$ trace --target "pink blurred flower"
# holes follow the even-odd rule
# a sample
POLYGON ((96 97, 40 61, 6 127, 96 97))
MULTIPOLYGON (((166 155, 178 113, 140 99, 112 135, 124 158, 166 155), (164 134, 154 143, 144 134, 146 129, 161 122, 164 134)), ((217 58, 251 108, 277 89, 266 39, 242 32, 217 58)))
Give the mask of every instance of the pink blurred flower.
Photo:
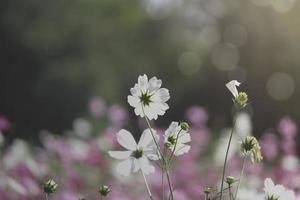
POLYGON ((24 187, 27 189, 29 195, 30 194, 32 196, 37 196, 41 194, 42 193, 41 188, 39 184, 36 180, 29 178, 23 178, 21 181, 24 187))
POLYGON ((70 191, 61 191, 63 192, 59 193, 56 195, 55 196, 53 199, 54 200, 78 200, 78 199, 77 195, 70 191))
POLYGON ((86 159, 87 163, 91 165, 91 166, 100 167, 104 167, 106 165, 106 161, 102 156, 99 150, 98 145, 94 142, 93 141, 90 145, 89 152, 86 159))
POLYGON ((172 193, 174 194, 174 199, 181 200, 188 200, 189 198, 188 197, 183 190, 176 190, 172 193))
POLYGON ((120 130, 112 126, 110 126, 106 128, 103 132, 105 140, 106 141, 113 147, 119 146, 118 145, 116 134, 116 133, 120 130))
POLYGON ((202 126, 207 122, 208 118, 207 111, 206 113, 205 109, 200 106, 196 105, 189 107, 186 112, 185 115, 187 119, 192 125, 197 126, 202 126))
POLYGON ((90 99, 89 104, 89 110, 91 114, 95 117, 100 117, 104 115, 106 111, 106 104, 104 100, 100 97, 94 97, 90 99))
POLYGON ((127 120, 128 119, 128 115, 127 111, 121 106, 116 104, 114 105, 112 105, 109 109, 107 114, 110 121, 114 124, 118 126, 122 126, 127 120))
POLYGON ((267 132, 266 134, 265 132, 260 140, 260 143, 262 151, 262 153, 263 157, 267 160, 272 160, 276 158, 279 152, 278 151, 278 140, 275 134, 271 132, 267 132))
POLYGON ((286 116, 281 119, 278 126, 278 130, 281 135, 285 138, 288 139, 292 139, 296 136, 297 132, 297 126, 296 124, 290 117, 286 116))
POLYGON ((84 180, 75 170, 70 167, 69 168, 67 172, 67 176, 66 178, 69 182, 69 184, 74 191, 75 189, 75 191, 83 188, 85 184, 84 180))
POLYGON ((280 145, 282 149, 285 154, 296 154, 296 143, 294 139, 283 139, 280 141, 280 145))
POLYGON ((10 129, 11 125, 10 121, 5 117, 4 116, 0 116, 0 131, 6 131, 10 129))
POLYGON ((186 154, 185 154, 178 158, 181 160, 191 160, 195 159, 195 157, 199 156, 204 150, 209 141, 209 130, 205 128, 201 128, 197 129, 191 128, 190 132, 191 137, 191 141, 190 143, 191 147, 190 151, 186 154))
POLYGON ((8 189, 4 189, 0 188, 0 199, 4 199, 2 200, 9 199, 13 199, 9 197, 10 195, 9 191, 6 190, 8 189))
POLYGON ((262 171, 263 169, 263 164, 261 163, 254 163, 256 164, 248 163, 250 164, 246 165, 246 174, 258 176, 262 171))
POLYGON ((12 176, 16 176, 21 178, 24 177, 34 178, 34 176, 30 169, 29 170, 25 163, 19 162, 10 169, 9 172, 12 176))

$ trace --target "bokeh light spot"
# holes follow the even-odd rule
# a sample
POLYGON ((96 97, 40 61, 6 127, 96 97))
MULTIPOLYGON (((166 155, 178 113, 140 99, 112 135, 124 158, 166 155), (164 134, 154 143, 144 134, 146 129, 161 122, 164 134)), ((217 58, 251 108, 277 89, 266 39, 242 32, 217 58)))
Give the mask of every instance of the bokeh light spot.
POLYGON ((232 24, 227 27, 224 32, 223 35, 225 42, 230 43, 238 47, 242 46, 246 42, 247 38, 247 32, 245 28, 241 25, 237 24, 232 24))
POLYGON ((213 51, 212 56, 212 63, 219 69, 225 71, 233 70, 237 65, 239 61, 239 52, 237 48, 233 45, 226 43, 221 43, 217 45, 213 51))
POLYGON ((291 97, 291 96, 294 92, 295 88, 295 84, 294 80, 289 74, 282 72, 277 72, 273 74, 272 74, 268 80, 266 86, 266 88, 269 94, 273 99, 281 101, 284 100, 286 100, 291 97))
POLYGON ((187 52, 185 52, 181 54, 178 60, 178 67, 182 74, 187 75, 192 75, 198 72, 201 67, 202 63, 202 62, 199 55, 195 52, 191 51, 187 52))
POLYGON ((274 10, 281 13, 285 13, 289 11, 293 8, 295 1, 296 0, 271 0, 271 4, 274 10))

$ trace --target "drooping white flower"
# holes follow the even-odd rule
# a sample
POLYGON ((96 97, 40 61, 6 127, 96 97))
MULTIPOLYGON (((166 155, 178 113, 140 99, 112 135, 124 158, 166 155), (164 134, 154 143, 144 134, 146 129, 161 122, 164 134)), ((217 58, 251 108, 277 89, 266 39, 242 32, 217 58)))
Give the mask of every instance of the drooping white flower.
POLYGON ((188 152, 190 150, 191 146, 189 144, 185 144, 191 141, 191 137, 189 133, 185 130, 184 131, 178 122, 172 122, 169 127, 165 132, 165 137, 164 142, 165 146, 169 148, 173 153, 174 150, 174 155, 178 156, 188 152))
POLYGON ((237 89, 238 85, 239 87, 241 83, 236 80, 233 80, 231 81, 226 84, 226 86, 235 98, 237 97, 239 93, 237 89))
POLYGON ((261 154, 261 148, 257 140, 254 136, 246 136, 244 140, 243 139, 240 146, 240 150, 243 157, 249 156, 251 160, 252 163, 256 163, 260 162, 263 158, 261 154))
POLYGON ((232 80, 226 84, 226 86, 232 94, 234 96, 233 100, 235 104, 239 109, 244 108, 247 104, 248 100, 248 96, 247 93, 243 92, 238 92, 237 88, 241 83, 236 80, 232 80))
MULTIPOLYGON (((123 176, 127 176, 132 173, 136 173, 140 168, 146 176, 147 175, 154 172, 155 170, 154 166, 150 164, 149 160, 158 160, 159 158, 157 152, 157 148, 151 134, 150 129, 144 130, 142 134, 138 143, 137 144, 135 140, 131 133, 126 130, 122 129, 117 134, 117 139, 118 143, 126 149, 125 151, 110 151, 108 152, 111 157, 122 160, 117 166, 117 172, 123 176)), ((155 135, 157 141, 159 140, 159 136, 152 130, 155 135)))
POLYGON ((266 200, 294 200, 296 199, 295 194, 293 191, 287 189, 282 185, 275 185, 271 178, 266 178, 264 184, 264 189, 266 196, 266 200))
POLYGON ((143 117, 146 115, 150 120, 153 119, 157 119, 159 114, 160 115, 164 115, 166 111, 169 107, 166 101, 168 101, 170 97, 168 89, 164 88, 161 88, 162 81, 161 80, 156 78, 157 77, 153 77, 148 81, 148 76, 144 74, 143 76, 139 76, 138 79, 138 83, 136 83, 134 87, 130 89, 131 95, 128 95, 128 102, 131 106, 135 108, 134 110, 136 115, 143 117))

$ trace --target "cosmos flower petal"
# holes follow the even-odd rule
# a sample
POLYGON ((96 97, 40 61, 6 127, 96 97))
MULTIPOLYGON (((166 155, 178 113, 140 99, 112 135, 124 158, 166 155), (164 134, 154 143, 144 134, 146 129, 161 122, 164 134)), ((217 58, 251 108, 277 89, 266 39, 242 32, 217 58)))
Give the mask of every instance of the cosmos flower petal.
POLYGON ((178 130, 179 124, 178 122, 173 122, 175 121, 171 122, 171 124, 170 125, 166 131, 167 132, 171 132, 169 133, 173 132, 180 131, 178 130))
POLYGON ((235 98, 236 96, 237 98, 238 94, 237 86, 241 85, 239 84, 241 83, 236 80, 233 80, 229 82, 226 84, 226 86, 232 94, 235 98))
POLYGON ((117 169, 116 169, 119 174, 123 176, 127 176, 132 173, 136 171, 137 171, 138 167, 138 166, 134 159, 133 158, 129 158, 127 159, 122 161, 117 165, 117 169))
POLYGON ((131 105, 129 106, 135 107, 139 105, 140 103, 140 101, 138 97, 128 95, 127 99, 129 104, 131 105))
POLYGON ((145 93, 147 91, 148 87, 148 78, 146 74, 142 75, 144 76, 139 76, 138 79, 138 85, 142 92, 145 93))
POLYGON ((186 133, 187 132, 183 132, 179 134, 178 142, 181 143, 187 143, 191 141, 191 137, 190 134, 186 133))
POLYGON ((125 159, 129 158, 132 153, 131 151, 109 151, 108 153, 112 158, 119 159, 125 159))
POLYGON ((124 147, 125 148, 129 150, 135 150, 137 146, 137 145, 131 133, 124 129, 120 130, 117 134, 117 139, 118 143, 124 147))
POLYGON ((144 113, 142 107, 142 105, 140 104, 136 106, 134 110, 135 114, 138 116, 144 117, 144 113))
POLYGON ((130 90, 132 96, 137 97, 141 95, 141 91, 138 85, 139 84, 134 84, 136 85, 132 88, 130 90))
MULTIPOLYGON (((143 149, 147 149, 151 148, 150 149, 155 147, 155 143, 153 139, 153 137, 150 131, 150 129, 145 129, 142 134, 139 141, 138 146, 138 147, 142 147, 143 149)), ((152 131, 157 142, 159 141, 159 136, 157 135, 155 130, 153 128, 152 131)))
POLYGON ((146 176, 147 175, 151 173, 155 172, 155 170, 154 166, 150 164, 149 160, 144 156, 142 157, 138 160, 140 165, 141 170, 143 170, 143 172, 146 176))
POLYGON ((145 156, 149 159, 152 160, 159 160, 160 158, 159 154, 157 150, 153 149, 154 150, 148 150, 144 151, 145 156))
POLYGON ((162 83, 162 82, 159 78, 158 80, 155 76, 153 77, 149 80, 149 92, 152 92, 157 90, 161 87, 162 83))
POLYGON ((150 120, 155 119, 155 121, 158 117, 158 113, 162 113, 159 111, 161 110, 156 107, 151 105, 152 106, 148 106, 144 107, 144 110, 145 114, 149 119, 150 120))
POLYGON ((178 156, 184 154, 184 153, 188 153, 191 147, 190 145, 183 144, 180 144, 176 145, 176 151, 175 149, 174 155, 178 156))
POLYGON ((160 88, 162 89, 157 90, 157 92, 153 95, 152 100, 155 102, 165 102, 169 100, 170 98, 169 90, 165 88, 160 88))

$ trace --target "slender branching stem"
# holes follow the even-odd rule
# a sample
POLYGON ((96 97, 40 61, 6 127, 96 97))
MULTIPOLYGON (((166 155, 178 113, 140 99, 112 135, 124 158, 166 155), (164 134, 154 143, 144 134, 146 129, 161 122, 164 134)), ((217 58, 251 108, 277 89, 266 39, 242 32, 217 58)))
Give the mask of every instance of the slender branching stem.
POLYGON ((228 143, 226 152, 225 157, 224 166, 223 164, 222 178, 221 187, 220 196, 220 200, 222 200, 223 191, 224 181, 226 168, 228 156, 229 151, 233 135, 236 123, 236 118, 234 115, 234 118, 233 127, 231 131, 230 136, 228 143))
POLYGON ((229 199, 232 200, 234 199, 232 199, 233 193, 232 195, 231 185, 229 185, 229 199))
POLYGON ((50 199, 48 197, 48 195, 49 194, 45 193, 45 200, 46 200, 50 199))
MULTIPOLYGON (((171 154, 168 162, 171 164, 172 159, 175 153, 176 148, 177 146, 178 140, 180 133, 182 130, 181 128, 180 130, 177 134, 175 142, 174 147, 171 154)), ((169 166, 170 168, 170 165, 169 166)))
POLYGON ((238 193, 239 188, 241 183, 244 171, 246 159, 246 155, 243 159, 242 168, 241 169, 240 176, 237 187, 235 195, 235 198, 234 199, 236 200, 238 193))
POLYGON ((151 135, 154 141, 157 148, 158 153, 159 157, 163 160, 161 161, 164 161, 164 157, 161 150, 159 145, 156 139, 154 134, 150 123, 148 117, 145 115, 144 108, 142 105, 142 110, 147 124, 150 130, 151 135))
POLYGON ((167 167, 168 163, 166 161, 158 143, 156 140, 156 139, 151 126, 148 118, 145 114, 144 107, 145 106, 142 106, 142 110, 147 124, 150 130, 150 132, 157 148, 158 153, 160 158, 161 158, 163 170, 165 170, 167 178, 169 188, 170 192, 170 195, 172 200, 174 199, 173 196, 173 189, 170 176, 168 166, 167 167))
MULTIPOLYGON (((161 173, 162 177, 160 178, 162 178, 161 182, 161 186, 162 200, 164 200, 165 196, 164 180, 164 175, 165 171, 164 168, 161 168, 161 173)), ((163 156, 165 156, 165 149, 166 151, 165 147, 163 151, 163 156)))
POLYGON ((161 174, 161 186, 162 200, 164 200, 164 171, 162 168, 161 171, 162 169, 161 174))
POLYGON ((205 200, 208 200, 208 193, 206 193, 205 196, 205 200))
MULTIPOLYGON (((149 195, 150 199, 153 200, 152 194, 149 186, 145 175, 142 168, 140 167, 142 175, 144 179, 145 184, 149 195)), ((140 161, 139 164, 141 167, 140 161)))

